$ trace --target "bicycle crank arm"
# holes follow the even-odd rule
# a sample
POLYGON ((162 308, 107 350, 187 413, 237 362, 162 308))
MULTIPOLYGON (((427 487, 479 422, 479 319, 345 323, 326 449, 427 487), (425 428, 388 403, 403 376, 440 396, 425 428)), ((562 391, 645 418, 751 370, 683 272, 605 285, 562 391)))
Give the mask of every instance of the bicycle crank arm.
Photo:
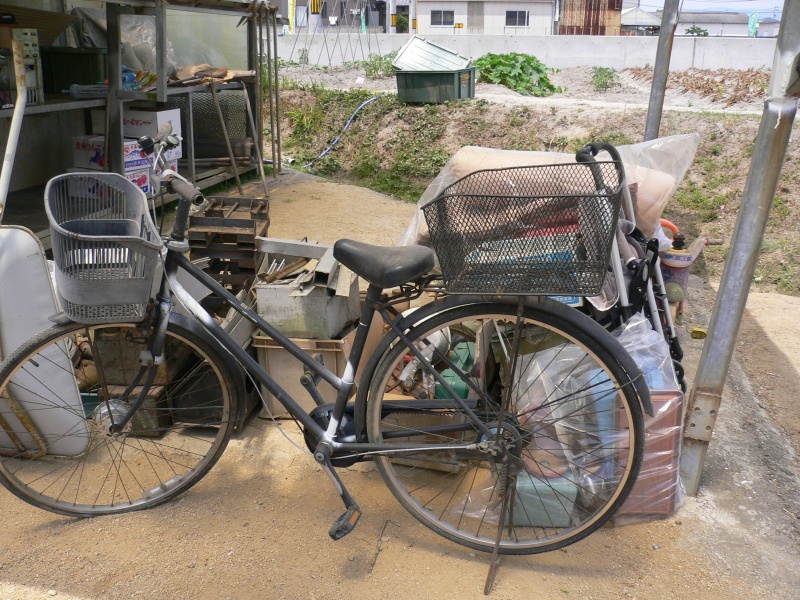
POLYGON ((361 509, 349 493, 338 475, 335 471, 331 463, 330 450, 328 446, 320 444, 314 454, 314 458, 328 475, 344 503, 346 510, 334 523, 329 531, 329 535, 335 542, 353 531, 359 520, 362 514, 361 509))

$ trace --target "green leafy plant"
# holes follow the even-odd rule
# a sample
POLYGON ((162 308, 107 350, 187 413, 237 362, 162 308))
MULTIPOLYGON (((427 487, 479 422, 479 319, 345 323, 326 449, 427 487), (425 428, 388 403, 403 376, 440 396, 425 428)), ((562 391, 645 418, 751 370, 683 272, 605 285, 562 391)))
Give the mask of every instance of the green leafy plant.
POLYGON ((564 91, 560 88, 555 86, 550 82, 549 75, 556 70, 547 67, 534 56, 519 53, 495 54, 490 53, 483 56, 475 61, 475 65, 479 71, 478 81, 503 85, 524 95, 531 95, 541 97, 564 91))
POLYGON ((709 35, 708 30, 702 28, 696 25, 693 26, 685 30, 685 34, 691 36, 702 37, 706 37, 709 35))
POLYGON ((384 55, 370 54, 366 61, 362 61, 358 64, 365 68, 366 77, 370 79, 376 79, 390 77, 395 74, 395 70, 392 64, 397 55, 396 51, 384 55))
POLYGON ((621 84, 617 70, 612 68, 600 67, 593 67, 592 70, 592 80, 591 80, 594 90, 599 92, 608 90, 614 87, 619 87, 621 84))
POLYGON ((409 29, 409 19, 408 15, 402 14, 397 14, 396 29, 397 33, 408 33, 409 29))

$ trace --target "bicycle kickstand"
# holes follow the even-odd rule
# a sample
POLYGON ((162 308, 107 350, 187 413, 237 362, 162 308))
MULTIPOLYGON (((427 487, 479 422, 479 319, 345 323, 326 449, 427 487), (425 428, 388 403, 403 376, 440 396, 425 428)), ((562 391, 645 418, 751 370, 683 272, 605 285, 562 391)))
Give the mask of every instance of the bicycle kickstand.
POLYGON ((336 541, 353 531, 361 516, 362 512, 358 505, 349 493, 338 475, 335 471, 331 463, 330 454, 330 448, 325 445, 319 445, 314 454, 314 458, 318 462, 329 477, 345 505, 346 510, 334 523, 330 529, 329 534, 332 539, 336 541))

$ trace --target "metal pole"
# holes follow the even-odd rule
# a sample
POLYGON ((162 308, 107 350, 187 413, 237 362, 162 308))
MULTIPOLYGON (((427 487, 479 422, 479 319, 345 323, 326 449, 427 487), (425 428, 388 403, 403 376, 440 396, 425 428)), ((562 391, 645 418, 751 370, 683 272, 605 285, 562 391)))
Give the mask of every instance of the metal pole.
POLYGON ((766 102, 738 217, 694 385, 689 398, 681 459, 681 476, 687 493, 693 496, 697 493, 705 459, 722 398, 722 392, 767 223, 779 176, 789 140, 800 94, 800 0, 786 0, 771 75, 769 97, 766 102))
POLYGON ((278 166, 275 136, 275 117, 273 72, 271 63, 272 59, 271 33, 270 20, 268 19, 266 25, 266 42, 261 34, 259 34, 259 39, 261 43, 261 68, 267 70, 267 84, 269 92, 270 132, 271 143, 272 169, 273 179, 276 179, 278 174, 278 166), (266 60, 264 63, 264 46, 266 46, 266 60))
POLYGON ((232 147, 230 138, 219 101, 215 83, 212 82, 209 87, 219 120, 220 125, 230 160, 232 169, 240 196, 243 196, 243 188, 241 183, 234 153, 232 147))
POLYGON ((4 159, 2 169, 0 173, 0 223, 2 218, 10 184, 12 172, 27 100, 27 82, 23 57, 24 51, 22 42, 17 39, 12 39, 12 49, 17 95, 6 144, 4 159))
POLYGON ((273 40, 274 78, 275 112, 275 124, 277 155, 277 160, 273 162, 273 167, 277 167, 277 172, 280 173, 282 169, 281 134, 280 125, 280 101, 279 74, 278 76, 279 65, 277 41, 277 26, 276 11, 271 12, 272 36, 273 40))
POLYGON ((659 133, 663 106, 674 34, 677 24, 679 0, 665 0, 652 82, 644 137, 645 141, 657 138, 659 133))
POLYGON ((243 85, 243 91, 245 98, 246 110, 250 126, 256 139, 256 144, 255 151, 258 164, 258 170, 264 190, 265 198, 269 198, 269 190, 264 173, 264 165, 261 148, 259 146, 257 129, 250 103, 249 94, 247 90, 247 85, 243 85))
MULTIPOLYGON (((259 126, 253 131, 259 151, 263 154, 264 134, 264 129, 261 117, 261 113, 263 109, 263 72, 260 54, 259 53, 260 46, 258 41, 261 34, 262 27, 262 23, 266 6, 258 6, 254 12, 248 23, 249 58, 250 64, 249 68, 255 71, 255 80, 253 94, 253 102, 252 109, 254 110, 257 120, 259 126)), ((263 161, 260 167, 263 175, 263 161)))

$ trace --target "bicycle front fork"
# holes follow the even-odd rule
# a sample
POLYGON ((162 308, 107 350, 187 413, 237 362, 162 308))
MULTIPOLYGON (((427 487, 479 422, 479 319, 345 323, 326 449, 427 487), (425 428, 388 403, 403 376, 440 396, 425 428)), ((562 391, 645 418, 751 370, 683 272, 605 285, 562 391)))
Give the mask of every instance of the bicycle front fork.
MULTIPOLYGON (((152 315, 149 325, 148 342, 139 357, 140 369, 129 385, 119 397, 115 399, 118 406, 128 404, 128 400, 136 388, 140 388, 138 394, 125 413, 118 421, 113 418, 113 411, 108 407, 110 420, 109 433, 113 435, 120 434, 147 399, 159 368, 164 359, 164 351, 167 328, 171 311, 171 300, 159 294, 152 315)), ((106 395, 108 403, 108 393, 106 395)))

